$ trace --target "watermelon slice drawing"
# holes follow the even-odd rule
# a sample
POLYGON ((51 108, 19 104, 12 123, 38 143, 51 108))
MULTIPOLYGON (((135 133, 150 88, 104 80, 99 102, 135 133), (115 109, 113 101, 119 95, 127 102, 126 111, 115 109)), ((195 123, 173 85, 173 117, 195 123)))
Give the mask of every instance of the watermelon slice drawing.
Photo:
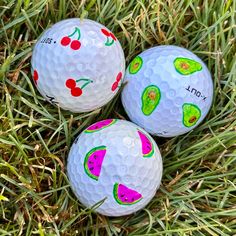
POLYGON ((144 158, 148 158, 152 157, 152 156, 154 152, 154 148, 152 142, 144 133, 139 130, 138 131, 138 132, 142 146, 142 153, 144 158))
POLYGON ((141 200, 142 199, 142 195, 138 192, 129 188, 124 185, 119 183, 115 183, 113 189, 113 195, 117 203, 121 204, 122 205, 131 205, 135 204, 141 200))
POLYGON ((87 128, 84 132, 87 133, 91 133, 99 131, 110 126, 116 122, 118 120, 114 119, 105 119, 107 120, 100 121, 95 123, 87 128))
POLYGON ((103 161, 106 154, 106 146, 99 146, 93 148, 86 154, 84 162, 84 168, 87 175, 91 178, 97 181, 100 175, 103 161))

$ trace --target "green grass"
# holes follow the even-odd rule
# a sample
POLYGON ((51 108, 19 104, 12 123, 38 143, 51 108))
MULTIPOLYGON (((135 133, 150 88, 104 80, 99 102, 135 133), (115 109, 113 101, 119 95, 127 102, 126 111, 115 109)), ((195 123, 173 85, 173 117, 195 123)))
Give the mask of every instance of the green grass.
POLYGON ((236 235, 236 56, 236 28, 235 24, 236 4, 235 0, 161 0, 157 1, 131 0, 92 0, 88 1, 70 0, 17 0, 1 0, 0 42, 0 59, 1 63, 0 80, 0 235, 142 235, 236 235), (75 137, 87 126, 97 120, 109 117, 118 118, 126 116, 118 96, 104 108, 85 114, 72 114, 66 111, 60 110, 46 102, 40 95, 33 84, 30 72, 30 59, 34 43, 43 30, 59 20, 71 17, 87 17, 98 21, 114 32, 124 48, 127 63, 141 51, 156 45, 174 44, 188 48, 202 58, 212 73, 215 89, 213 106, 206 120, 193 131, 185 135, 169 139, 155 138, 162 152, 164 163, 164 174, 161 188, 148 206, 136 214, 118 218, 110 218, 98 215, 83 207, 76 199, 69 186, 65 171, 68 151, 75 137))

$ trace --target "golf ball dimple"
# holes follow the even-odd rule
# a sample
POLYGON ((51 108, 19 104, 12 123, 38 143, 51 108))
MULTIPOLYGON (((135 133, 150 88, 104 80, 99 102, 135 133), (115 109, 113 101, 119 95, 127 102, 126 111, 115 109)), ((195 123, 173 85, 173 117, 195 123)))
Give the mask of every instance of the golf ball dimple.
POLYGON ((125 60, 123 51, 119 42, 112 32, 102 25, 94 21, 86 19, 82 20, 75 18, 61 21, 57 23, 43 33, 34 48, 31 61, 32 67, 32 74, 35 84, 42 95, 50 102, 59 106, 64 109, 74 112, 86 112, 99 108, 109 102, 115 95, 118 91, 124 75, 125 67, 125 60))
POLYGON ((67 166, 67 174, 69 178, 71 186, 75 194, 83 205, 90 208, 104 199, 104 202, 95 211, 108 216, 120 216, 130 214, 135 212, 146 206, 153 197, 160 185, 162 176, 162 160, 160 152, 155 142, 149 134, 141 128, 131 122, 113 119, 108 119, 96 123, 90 126, 77 137, 70 151, 67 166), (113 142, 110 141, 112 138, 113 142))
POLYGON ((194 54, 186 49, 175 46, 157 46, 144 51, 133 59, 127 69, 124 80, 127 83, 122 92, 122 103, 130 119, 150 133, 157 136, 170 137, 183 134, 191 130, 199 124, 206 116, 211 106, 213 97, 213 84, 210 73, 204 63, 194 54))

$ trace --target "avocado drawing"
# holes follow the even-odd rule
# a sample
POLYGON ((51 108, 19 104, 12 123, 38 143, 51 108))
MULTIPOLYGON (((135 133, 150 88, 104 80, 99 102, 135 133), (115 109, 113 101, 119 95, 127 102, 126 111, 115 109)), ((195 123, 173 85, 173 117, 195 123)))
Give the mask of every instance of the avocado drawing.
POLYGON ((179 57, 174 60, 174 65, 177 72, 183 75, 189 75, 202 70, 202 65, 198 62, 194 60, 187 58, 186 58, 179 57))
POLYGON ((161 94, 160 90, 157 86, 153 85, 149 85, 149 86, 145 88, 142 94, 142 110, 143 114, 147 116, 151 115, 151 114, 155 109, 159 103, 161 98, 161 94))
POLYGON ((143 62, 142 58, 140 56, 136 56, 132 61, 129 66, 129 73, 131 74, 135 74, 141 69, 143 62))
POLYGON ((201 116, 201 110, 194 104, 186 103, 182 105, 183 113, 183 122, 184 126, 189 127, 191 127, 195 125, 200 118, 201 116))

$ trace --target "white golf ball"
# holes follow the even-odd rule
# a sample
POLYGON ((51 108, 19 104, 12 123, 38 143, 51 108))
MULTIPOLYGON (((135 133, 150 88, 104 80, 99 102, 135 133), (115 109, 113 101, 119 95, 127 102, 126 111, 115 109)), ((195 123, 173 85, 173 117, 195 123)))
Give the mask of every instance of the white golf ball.
POLYGON ((206 116, 211 106, 213 97, 213 83, 209 72, 205 64, 193 53, 185 49, 175 46, 157 46, 149 49, 136 56, 130 64, 126 72, 124 82, 128 82, 122 93, 122 103, 130 119, 135 123, 141 126, 148 132, 154 135, 166 137, 171 137, 183 134, 191 130, 199 124, 206 116))
POLYGON ((94 21, 86 19, 82 20, 75 18, 60 21, 44 32, 36 44, 33 51, 31 65, 32 63, 32 72, 35 84, 40 92, 46 99, 52 103, 57 104, 62 108, 74 112, 87 112, 98 108, 104 105, 112 99, 118 91, 122 80, 125 68, 125 60, 123 51, 119 42, 115 36, 104 26, 94 21))
POLYGON ((161 182, 162 174, 162 159, 158 148, 155 142, 149 134, 141 128, 131 122, 113 119, 108 119, 96 123, 90 126, 77 137, 70 151, 67 166, 67 172, 72 189, 82 204, 90 208, 103 200, 105 201, 95 210, 99 213, 109 216, 120 216, 130 214, 137 211, 146 206, 153 197, 161 182))

